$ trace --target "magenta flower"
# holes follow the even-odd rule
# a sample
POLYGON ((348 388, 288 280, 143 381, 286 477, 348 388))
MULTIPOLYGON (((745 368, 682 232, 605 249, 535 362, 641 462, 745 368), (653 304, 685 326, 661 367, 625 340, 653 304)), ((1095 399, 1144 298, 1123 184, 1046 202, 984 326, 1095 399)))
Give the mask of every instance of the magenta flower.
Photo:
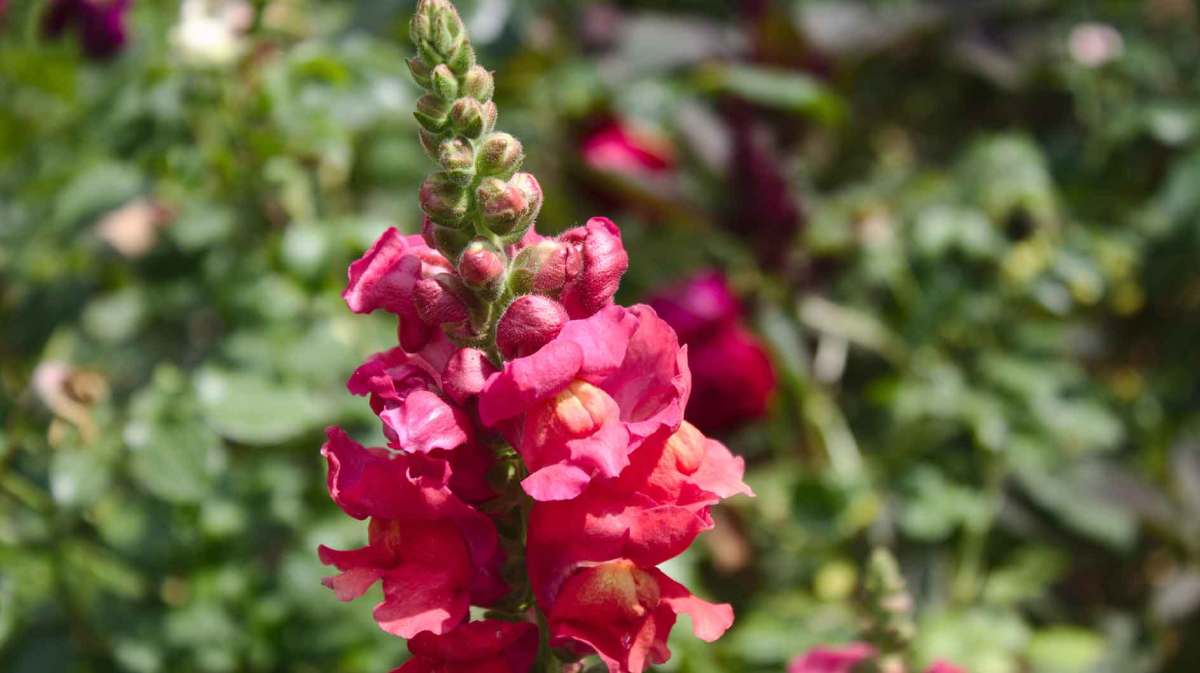
POLYGON ((436 370, 420 356, 410 355, 398 347, 372 356, 349 378, 347 387, 354 395, 369 395, 372 409, 379 416, 390 447, 403 452, 423 454, 448 462, 451 468, 450 487, 455 494, 467 501, 476 502, 490 498, 494 493, 487 483, 487 472, 494 461, 491 453, 476 441, 474 426, 467 413, 442 391, 436 370))
POLYGON ((627 309, 612 305, 590 318, 568 322, 556 337, 532 355, 507 362, 502 371, 490 378, 480 398, 479 413, 484 425, 501 429, 524 459, 530 474, 522 483, 527 493, 537 500, 561 500, 576 497, 594 476, 615 477, 629 464, 629 453, 648 437, 664 428, 673 429, 680 423, 689 380, 683 352, 670 328, 645 305, 627 309))
POLYGON ((680 340, 688 347, 693 386, 686 417, 706 432, 719 432, 759 418, 765 413, 777 380, 774 368, 762 343, 740 324, 741 307, 722 273, 712 271, 701 273, 651 298, 650 305, 678 332, 680 340))
POLYGON ((420 235, 403 236, 394 228, 388 228, 363 257, 351 264, 348 271, 349 282, 342 295, 350 309, 356 313, 370 313, 381 308, 399 317, 399 335, 401 347, 410 352, 419 352, 435 340, 444 338, 439 325, 426 322, 418 312, 416 288, 421 281, 433 279, 436 275, 453 272, 453 267, 440 253, 426 245, 420 235))
POLYGON ((684 422, 676 432, 662 431, 643 443, 633 454, 629 466, 615 479, 595 479, 580 496, 566 501, 536 502, 531 513, 528 538, 529 574, 536 594, 549 603, 563 579, 583 565, 626 558, 642 567, 653 567, 683 552, 698 534, 714 525, 708 509, 722 499, 739 494, 754 495, 742 481, 744 467, 742 459, 731 454, 722 444, 704 437, 694 426, 684 422))
POLYGON ((44 20, 43 31, 48 37, 59 37, 70 28, 77 31, 82 48, 89 57, 96 59, 106 59, 115 56, 127 42, 126 15, 132 4, 132 0, 53 0, 44 20))
POLYGON ((374 582, 383 581, 384 600, 376 606, 374 615, 382 630, 408 639, 425 630, 442 634, 465 619, 470 603, 487 605, 506 593, 498 574, 501 557, 495 527, 489 518, 461 501, 448 487, 449 473, 446 463, 410 454, 391 454, 385 449, 365 449, 337 428, 330 428, 322 452, 329 464, 328 488, 332 499, 349 515, 358 519, 371 518, 367 547, 344 552, 322 546, 318 551, 322 563, 335 566, 341 573, 324 581, 344 601, 360 597, 374 582))

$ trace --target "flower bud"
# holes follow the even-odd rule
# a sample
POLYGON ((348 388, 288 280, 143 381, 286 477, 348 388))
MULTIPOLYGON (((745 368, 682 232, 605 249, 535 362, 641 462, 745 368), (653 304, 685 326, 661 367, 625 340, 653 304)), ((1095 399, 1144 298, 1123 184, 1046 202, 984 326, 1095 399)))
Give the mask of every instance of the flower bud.
POLYGON ((475 65, 469 69, 463 79, 462 90, 464 94, 482 102, 490 101, 494 94, 494 79, 491 73, 481 66, 475 65))
POLYGON ((425 213, 436 222, 444 224, 453 224, 461 220, 467 213, 470 203, 468 191, 453 178, 446 173, 440 172, 428 177, 423 183, 420 189, 419 198, 421 206, 425 213))
MULTIPOLYGON (((410 23, 410 36, 421 52, 429 52, 440 57, 444 60, 460 48, 466 42, 466 32, 462 21, 453 5, 445 0, 420 0, 410 23)), ((429 60, 431 64, 442 60, 429 60)))
POLYGON ((510 305, 500 320, 497 331, 497 344, 502 354, 509 359, 526 356, 535 352, 559 334, 568 319, 566 309, 555 300, 539 295, 527 295, 518 298, 510 305))
POLYGON ((451 179, 458 184, 464 186, 469 184, 475 173, 475 152, 470 142, 462 138, 455 137, 442 141, 439 147, 438 160, 451 179))
POLYGON ((495 287, 502 278, 506 267, 504 258, 498 249, 485 239, 477 238, 469 243, 459 259, 458 269, 460 276, 468 286, 479 288, 495 287))
POLYGON ((558 240, 571 247, 567 261, 567 280, 561 296, 561 300, 571 316, 578 319, 590 316, 611 303, 622 276, 628 267, 628 256, 623 246, 618 227, 606 218, 591 218, 585 226, 566 231, 558 240))
POLYGON ((525 214, 524 224, 532 223, 540 212, 544 199, 542 190, 536 178, 531 173, 517 173, 509 180, 509 184, 518 188, 525 198, 529 206, 525 214))
POLYGON ((431 87, 431 69, 420 57, 411 57, 406 60, 411 75, 414 81, 419 86, 426 89, 431 87))
POLYGON ((421 145, 427 156, 435 161, 439 161, 440 149, 440 145, 444 138, 442 133, 434 131, 430 131, 422 127, 418 129, 418 138, 421 145))
POLYGON ((438 224, 426 216, 423 221, 421 234, 426 244, 438 251, 448 258, 453 259, 459 256, 470 241, 472 234, 469 228, 459 228, 438 224))
POLYGON ((431 40, 435 49, 444 56, 448 57, 454 54, 466 42, 466 31, 461 19, 452 5, 446 9, 434 14, 431 29, 431 40))
POLYGON ((440 64, 432 70, 429 88, 441 98, 448 101, 453 100, 458 96, 459 83, 455 76, 445 64, 440 64))
POLYGON ((476 195, 484 224, 493 232, 502 235, 512 232, 527 212, 529 204, 524 194, 518 187, 497 178, 486 178, 480 183, 476 195))
POLYGON ((483 133, 490 133, 494 130, 498 116, 498 109, 494 101, 487 101, 482 105, 483 115, 483 133))
POLYGON ((452 110, 451 104, 433 94, 427 94, 418 99, 414 116, 422 127, 432 132, 441 131, 446 125, 452 110))
POLYGON ((497 371, 495 367, 481 350, 471 348, 464 348, 454 353, 448 361, 442 375, 442 390, 459 404, 464 404, 470 397, 478 395, 483 389, 488 377, 497 371))
POLYGON ((456 279, 449 274, 439 274, 434 277, 421 280, 414 286, 414 303, 421 320, 432 325, 455 324, 465 322, 468 317, 467 306, 457 294, 456 279))
POLYGON ((480 144, 478 155, 476 161, 476 168, 481 175, 496 176, 506 179, 519 169, 524 159, 524 155, 521 143, 514 137, 507 133, 492 133, 484 138, 480 144))
POLYGON ((484 112, 480 102, 472 98, 463 97, 454 101, 449 110, 449 121, 451 126, 462 135, 472 139, 477 138, 484 132, 484 112))
POLYGON ((553 239, 547 239, 521 249, 516 255, 510 275, 510 284, 516 294, 535 293, 557 297, 566 281, 567 246, 553 239))
POLYGON ((468 42, 464 42, 455 52, 447 57, 445 62, 456 75, 463 75, 476 65, 475 53, 472 47, 468 42))

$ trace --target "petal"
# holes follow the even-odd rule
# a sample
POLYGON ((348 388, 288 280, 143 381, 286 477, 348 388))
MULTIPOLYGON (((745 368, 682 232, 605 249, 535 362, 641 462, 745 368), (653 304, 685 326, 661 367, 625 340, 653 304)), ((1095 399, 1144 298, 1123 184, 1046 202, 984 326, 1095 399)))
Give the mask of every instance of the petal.
POLYGON ((672 329, 647 306, 639 305, 627 310, 637 319, 637 329, 629 339, 627 350, 619 368, 600 384, 618 403, 631 434, 643 440, 662 428, 677 428, 682 419, 689 389, 690 377, 686 364, 686 358, 672 329))
POLYGON ((691 480, 696 486, 721 498, 727 498, 740 494, 754 497, 754 492, 743 480, 745 467, 743 458, 734 455, 720 442, 706 438, 704 459, 697 471, 691 475, 691 480))
POLYGON ((402 303, 411 289, 411 283, 404 277, 420 271, 420 260, 412 255, 415 248, 426 247, 419 236, 404 237, 392 226, 382 234, 364 256, 352 263, 348 270, 348 284, 342 296, 354 313, 369 313, 380 308, 396 313, 400 312, 402 303), (415 269, 410 262, 405 265, 406 258, 416 262, 415 269))
POLYGON ((374 617, 384 631, 403 638, 411 638, 424 631, 430 631, 436 634, 444 633, 467 617, 468 609, 468 598, 466 592, 454 582, 452 577, 428 566, 416 564, 406 564, 390 571, 383 576, 384 599, 374 610, 374 617))
POLYGON ((673 580, 657 569, 647 571, 655 576, 659 583, 662 601, 677 613, 689 614, 693 624, 693 632, 696 637, 707 642, 716 641, 732 625, 734 618, 732 607, 728 604, 713 604, 695 597, 687 588, 673 580))
POLYGON ((559 501, 573 499, 582 493, 591 479, 591 474, 578 466, 561 463, 556 463, 542 468, 532 473, 521 482, 523 488, 529 496, 538 501, 559 501))
POLYGON ((524 412, 537 401, 554 394, 569 384, 576 376, 584 362, 584 355, 579 345, 559 338, 545 346, 533 355, 506 363, 504 369, 489 379, 480 397, 479 404, 480 418, 486 426, 493 427, 499 422, 524 412))
POLYGON ((409 394, 400 405, 381 412, 379 416, 394 434, 395 448, 414 453, 426 453, 438 449, 452 449, 466 443, 469 439, 467 432, 471 422, 461 410, 446 403, 440 396, 428 391, 416 391, 409 394))

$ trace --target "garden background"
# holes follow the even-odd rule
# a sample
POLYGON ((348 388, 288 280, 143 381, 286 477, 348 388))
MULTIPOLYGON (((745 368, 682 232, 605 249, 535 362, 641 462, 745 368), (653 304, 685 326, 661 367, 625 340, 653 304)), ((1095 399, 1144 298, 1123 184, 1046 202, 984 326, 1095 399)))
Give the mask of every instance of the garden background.
MULTIPOLYGON (((539 227, 549 234, 604 214, 619 223, 632 262, 619 297, 678 313, 698 384, 689 417, 744 457, 757 499, 737 498, 716 513, 721 524, 668 570, 702 594, 735 604, 736 626, 713 646, 680 637, 665 671, 781 673, 791 657, 816 644, 851 641, 859 625, 858 581, 873 546, 892 548, 916 600, 919 657, 950 659, 973 673, 1192 673, 1200 668, 1200 20, 1190 0, 633 1, 463 0, 460 5, 483 64, 495 69, 503 126, 522 139, 546 196, 539 227), (726 284, 741 305, 709 315, 726 284)), ((388 225, 418 231, 417 187, 431 166, 417 144, 406 30, 413 3, 401 0, 111 0, 0 1, 0 672, 385 672, 405 658, 403 644, 322 587, 316 545, 352 546, 363 530, 328 501, 319 447, 324 426, 341 423, 365 439, 380 431, 366 406, 345 393, 345 378, 366 355, 394 344, 394 322, 352 316, 340 298, 346 268, 388 225)))

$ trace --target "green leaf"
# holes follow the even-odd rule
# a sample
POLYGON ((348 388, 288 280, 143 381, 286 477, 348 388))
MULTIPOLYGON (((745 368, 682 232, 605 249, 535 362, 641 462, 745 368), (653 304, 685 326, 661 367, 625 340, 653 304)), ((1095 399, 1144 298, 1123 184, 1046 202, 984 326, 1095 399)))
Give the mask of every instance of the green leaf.
POLYGON ((703 67, 695 73, 694 80, 698 88, 709 93, 731 94, 761 105, 808 116, 825 125, 831 125, 840 121, 845 113, 843 101, 813 77, 797 71, 742 65, 723 64, 703 67))
POLYGON ((331 405, 326 404, 305 389, 298 386, 275 382, 255 374, 229 372, 216 369, 205 369, 197 375, 195 385, 205 418, 210 427, 222 436, 241 443, 257 445, 277 444, 296 438, 304 433, 322 426, 331 419, 331 405))

